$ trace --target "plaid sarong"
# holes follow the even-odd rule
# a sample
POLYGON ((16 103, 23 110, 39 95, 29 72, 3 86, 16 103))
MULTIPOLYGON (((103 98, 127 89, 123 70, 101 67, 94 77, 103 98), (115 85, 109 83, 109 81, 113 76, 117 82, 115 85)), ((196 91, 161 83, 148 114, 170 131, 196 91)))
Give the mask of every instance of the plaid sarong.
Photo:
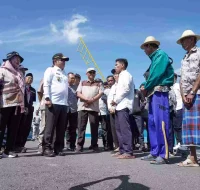
POLYGON ((200 95, 196 95, 194 99, 193 105, 192 107, 188 109, 184 106, 183 111, 183 116, 182 133, 182 139, 183 145, 193 145, 200 146, 200 95))

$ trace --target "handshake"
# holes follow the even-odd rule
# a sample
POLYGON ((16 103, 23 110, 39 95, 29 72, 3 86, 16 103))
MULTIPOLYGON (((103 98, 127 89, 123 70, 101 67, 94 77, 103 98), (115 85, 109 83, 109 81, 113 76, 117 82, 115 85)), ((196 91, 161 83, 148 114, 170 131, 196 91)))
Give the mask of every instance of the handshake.
POLYGON ((110 114, 115 114, 115 109, 117 104, 113 101, 109 104, 111 104, 111 108, 109 110, 110 114))
POLYGON ((109 110, 110 114, 115 114, 115 107, 111 107, 109 110))

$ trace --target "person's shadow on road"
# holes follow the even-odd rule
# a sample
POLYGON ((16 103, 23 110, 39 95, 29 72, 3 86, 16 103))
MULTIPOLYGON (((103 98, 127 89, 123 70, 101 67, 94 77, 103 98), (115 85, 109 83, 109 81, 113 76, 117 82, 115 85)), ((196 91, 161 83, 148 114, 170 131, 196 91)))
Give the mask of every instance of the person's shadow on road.
POLYGON ((130 179, 128 175, 121 175, 119 176, 113 177, 109 177, 99 180, 91 182, 90 182, 83 184, 75 186, 70 188, 69 190, 87 190, 86 188, 95 184, 108 180, 116 179, 120 179, 121 180, 121 184, 117 187, 114 189, 112 190, 150 190, 150 188, 144 185, 137 183, 130 183, 129 180, 130 179))

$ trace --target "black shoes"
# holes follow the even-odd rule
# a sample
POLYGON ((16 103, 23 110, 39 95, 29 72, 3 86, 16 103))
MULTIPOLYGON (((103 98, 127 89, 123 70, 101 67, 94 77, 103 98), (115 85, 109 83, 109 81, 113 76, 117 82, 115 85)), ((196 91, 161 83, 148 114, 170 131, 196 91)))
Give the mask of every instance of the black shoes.
POLYGON ((113 147, 109 147, 105 146, 104 149, 104 151, 113 151, 115 149, 113 147))
POLYGON ((16 152, 8 151, 10 152, 4 151, 2 155, 2 158, 14 158, 18 157, 18 154, 14 153, 16 152))
POLYGON ((26 153, 27 152, 27 148, 26 147, 22 147, 21 153, 26 153))
POLYGON ((55 155, 58 156, 65 156, 64 152, 60 151, 54 151, 55 155))
POLYGON ((43 156, 48 157, 55 157, 55 153, 52 151, 54 150, 46 149, 43 151, 43 156))

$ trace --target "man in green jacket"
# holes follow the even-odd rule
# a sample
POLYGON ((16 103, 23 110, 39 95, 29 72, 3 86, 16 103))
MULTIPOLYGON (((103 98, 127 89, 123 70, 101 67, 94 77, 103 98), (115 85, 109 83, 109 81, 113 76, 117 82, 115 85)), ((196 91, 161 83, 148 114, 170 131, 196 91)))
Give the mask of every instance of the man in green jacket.
POLYGON ((143 94, 149 98, 149 120, 148 124, 151 147, 150 155, 143 157, 142 160, 151 161, 152 164, 164 164, 168 162, 169 152, 168 147, 170 118, 169 115, 169 104, 168 93, 170 88, 173 84, 174 76, 174 72, 171 61, 167 54, 163 51, 159 49, 160 42, 152 36, 148 36, 144 42, 141 47, 149 57, 151 60, 151 64, 149 68, 144 75, 146 79, 144 86, 143 94))

